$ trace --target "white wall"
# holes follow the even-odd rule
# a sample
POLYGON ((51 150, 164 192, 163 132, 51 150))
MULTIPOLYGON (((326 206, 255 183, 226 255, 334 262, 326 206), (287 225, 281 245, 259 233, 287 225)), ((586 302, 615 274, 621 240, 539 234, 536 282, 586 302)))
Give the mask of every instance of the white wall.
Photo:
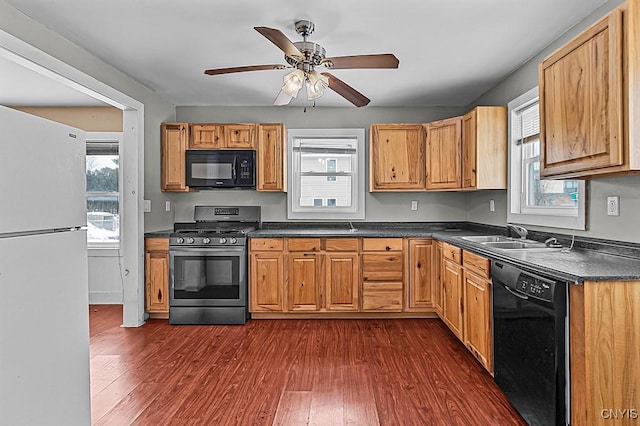
POLYGON ((164 201, 170 199, 160 189, 160 123, 175 120, 175 107, 150 90, 103 61, 58 35, 17 10, 4 1, 0 0, 0 29, 22 40, 69 65, 114 88, 144 104, 145 165, 145 198, 151 199, 154 207, 153 212, 145 214, 145 230, 169 228, 173 223, 173 214, 155 206, 164 206, 164 201))
MULTIPOLYGON (((634 242, 640 242, 640 229, 637 225, 637 213, 640 208, 640 175, 615 178, 598 178, 589 182, 588 189, 587 231, 575 231, 575 235, 634 242), (620 217, 611 217, 606 215, 606 198, 610 195, 620 195, 620 217)), ((610 0, 583 21, 579 23, 545 49, 534 56, 498 85, 473 102, 470 106, 481 105, 504 105, 528 90, 538 85, 538 64, 548 55, 577 35, 622 2, 618 0, 610 0)), ((507 202, 506 191, 479 191, 469 195, 468 220, 476 222, 502 226, 506 224, 507 202), (489 212, 489 199, 496 200, 496 212, 489 212)), ((546 230, 550 232, 569 233, 569 231, 555 228, 531 227, 533 229, 546 230)))
MULTIPOLYGON (((464 114, 467 108, 443 107, 366 107, 362 108, 348 107, 325 107, 307 108, 306 114, 301 107, 219 107, 178 106, 176 110, 176 117, 179 122, 283 122, 287 128, 364 128, 368 142, 370 124, 375 123, 423 123, 464 114)), ((392 221, 406 222, 413 221, 467 221, 467 194, 451 192, 432 192, 430 193, 367 193, 365 198, 366 220, 375 222, 392 221), (418 211, 410 211, 410 200, 418 200, 418 211)), ((200 204, 262 205, 262 220, 267 221, 287 221, 286 193, 260 193, 248 190, 217 190, 173 194, 176 221, 193 221, 193 206, 200 204)), ((368 152, 366 172, 368 177, 368 152)))

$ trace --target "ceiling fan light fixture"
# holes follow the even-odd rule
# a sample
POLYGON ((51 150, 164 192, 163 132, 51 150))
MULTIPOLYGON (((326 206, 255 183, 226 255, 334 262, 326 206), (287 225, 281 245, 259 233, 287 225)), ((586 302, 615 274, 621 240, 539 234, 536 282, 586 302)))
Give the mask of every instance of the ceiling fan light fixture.
POLYGON ((276 106, 281 106, 288 105, 291 101, 294 98, 282 90, 278 93, 278 94, 274 102, 275 107, 276 106))
POLYGON ((329 78, 321 74, 314 70, 308 73, 307 76, 306 86, 307 92, 307 100, 314 100, 318 98, 323 95, 325 90, 329 85, 329 78))
POLYGON ((305 79, 305 75, 303 71, 299 69, 297 69, 292 72, 284 76, 284 86, 282 87, 282 91, 291 97, 296 97, 303 84, 305 79))

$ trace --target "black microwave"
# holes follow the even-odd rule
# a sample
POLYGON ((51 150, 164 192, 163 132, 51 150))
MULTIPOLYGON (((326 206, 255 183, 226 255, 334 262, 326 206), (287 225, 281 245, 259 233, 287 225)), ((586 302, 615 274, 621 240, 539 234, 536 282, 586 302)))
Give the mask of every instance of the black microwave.
POLYGON ((255 189, 256 183, 255 168, 256 152, 252 150, 186 150, 186 182, 189 187, 206 189, 227 188, 255 189))

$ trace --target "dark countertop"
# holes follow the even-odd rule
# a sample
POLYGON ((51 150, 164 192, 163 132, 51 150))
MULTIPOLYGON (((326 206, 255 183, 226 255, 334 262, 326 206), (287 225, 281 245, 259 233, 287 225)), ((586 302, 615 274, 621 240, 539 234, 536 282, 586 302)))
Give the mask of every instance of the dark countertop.
POLYGON ((167 230, 153 231, 145 232, 144 235, 145 238, 169 238, 170 234, 173 233, 173 229, 169 229, 167 230))
POLYGON ((489 248, 479 243, 467 241, 460 237, 471 235, 481 235, 480 233, 471 231, 451 232, 440 232, 432 233, 433 238, 446 242, 494 260, 498 260, 519 267, 524 270, 567 282, 580 283, 587 281, 636 280, 640 279, 640 259, 603 253, 597 251, 578 248, 544 251, 506 251, 489 248))
MULTIPOLYGON (((580 283, 585 281, 614 280, 640 280, 640 249, 636 245, 624 243, 613 250, 613 254, 606 253, 599 248, 610 249, 612 241, 600 240, 591 240, 576 245, 572 250, 526 251, 505 251, 487 247, 479 243, 465 240, 460 237, 474 235, 493 235, 504 234, 505 228, 487 226, 463 222, 423 223, 371 223, 352 223, 357 231, 351 232, 346 224, 319 223, 297 224, 283 223, 263 223, 263 228, 247 234, 251 238, 316 237, 351 237, 392 238, 396 237, 433 238, 446 242, 491 259, 506 262, 527 271, 567 282, 580 283), (621 256, 616 253, 626 254, 621 256)), ((168 238, 173 229, 147 232, 144 236, 150 238, 168 238)), ((565 238, 562 244, 569 246, 565 238)), ((535 237, 539 241, 545 238, 535 237)))

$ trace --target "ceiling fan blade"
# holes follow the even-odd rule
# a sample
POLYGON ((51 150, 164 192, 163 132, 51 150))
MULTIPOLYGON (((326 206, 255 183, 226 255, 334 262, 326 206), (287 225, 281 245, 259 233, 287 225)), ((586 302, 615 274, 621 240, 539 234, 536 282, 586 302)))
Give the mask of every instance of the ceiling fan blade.
POLYGON ((272 65, 262 65, 248 66, 236 67, 213 69, 209 69, 204 71, 205 74, 210 75, 216 75, 223 74, 244 72, 248 71, 271 70, 290 68, 288 66, 280 64, 274 64, 272 65))
POLYGON ((363 68, 398 68, 399 60, 392 54, 375 54, 371 55, 364 55, 346 56, 325 58, 321 64, 330 69, 340 69, 363 68))
POLYGON ((295 58, 301 60, 305 57, 296 46, 280 31, 276 29, 265 27, 254 27, 254 29, 264 36, 284 52, 287 56, 295 58))
POLYGON ((324 72, 323 75, 329 78, 329 88, 337 93, 353 104, 358 107, 366 106, 371 100, 356 90, 352 87, 345 83, 328 72, 324 72))

